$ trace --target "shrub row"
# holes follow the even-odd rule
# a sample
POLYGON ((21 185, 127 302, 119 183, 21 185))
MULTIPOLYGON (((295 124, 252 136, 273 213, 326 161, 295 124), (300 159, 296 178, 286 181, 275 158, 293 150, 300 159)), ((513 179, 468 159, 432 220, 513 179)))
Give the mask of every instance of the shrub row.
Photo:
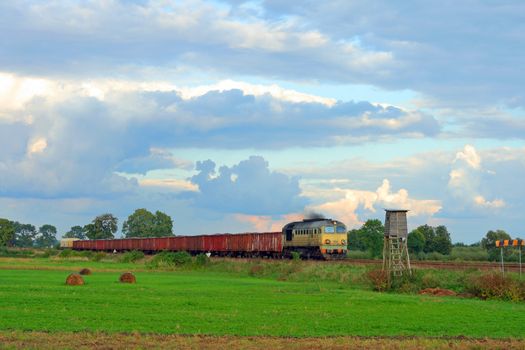
POLYGON ((193 260, 191 255, 187 252, 183 251, 177 252, 164 251, 156 254, 147 264, 148 268, 168 267, 183 266, 187 266, 193 263, 198 266, 203 266, 209 264, 209 257, 204 254, 200 254, 195 257, 195 260, 193 260))
POLYGON ((477 276, 473 276, 470 280, 467 287, 468 292, 482 299, 497 299, 515 301, 525 301, 525 282, 517 280, 507 275, 503 276, 502 274, 493 272, 477 276))
POLYGON ((133 263, 144 258, 145 256, 143 252, 141 251, 134 250, 125 253, 120 257, 120 261, 124 263, 133 263))
POLYGON ((525 301, 525 281, 521 281, 509 275, 504 276, 500 273, 496 272, 475 273, 466 271, 462 274, 458 274, 451 280, 444 280, 435 275, 431 270, 413 270, 411 275, 406 274, 402 276, 391 278, 390 284, 388 280, 388 273, 379 269, 374 269, 365 272, 364 277, 368 282, 372 289, 380 292, 391 291, 405 293, 416 293, 424 289, 431 288, 436 288, 451 289, 456 292, 484 299, 495 299, 515 301, 525 301))

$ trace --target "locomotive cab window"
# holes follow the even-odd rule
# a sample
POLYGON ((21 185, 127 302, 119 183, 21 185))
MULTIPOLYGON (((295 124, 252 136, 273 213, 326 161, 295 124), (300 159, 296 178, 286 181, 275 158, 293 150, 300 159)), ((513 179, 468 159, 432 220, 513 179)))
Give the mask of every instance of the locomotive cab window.
POLYGON ((346 231, 344 226, 337 226, 336 231, 338 233, 345 233, 346 231))
POLYGON ((333 226, 326 226, 324 230, 326 234, 327 233, 334 233, 335 231, 333 226))

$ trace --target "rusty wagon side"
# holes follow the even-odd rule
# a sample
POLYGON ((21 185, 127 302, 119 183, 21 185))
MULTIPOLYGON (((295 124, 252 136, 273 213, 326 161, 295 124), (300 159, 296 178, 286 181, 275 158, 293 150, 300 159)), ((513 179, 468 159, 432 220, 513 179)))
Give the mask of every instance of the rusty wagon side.
POLYGON ((194 254, 205 253, 209 253, 220 256, 277 256, 283 253, 283 238, 281 232, 264 232, 262 233, 245 233, 233 234, 227 233, 221 234, 190 236, 160 237, 158 238, 131 238, 115 239, 93 240, 82 240, 74 241, 72 248, 76 250, 113 251, 123 251, 138 250, 152 253, 162 251, 186 251, 194 254))

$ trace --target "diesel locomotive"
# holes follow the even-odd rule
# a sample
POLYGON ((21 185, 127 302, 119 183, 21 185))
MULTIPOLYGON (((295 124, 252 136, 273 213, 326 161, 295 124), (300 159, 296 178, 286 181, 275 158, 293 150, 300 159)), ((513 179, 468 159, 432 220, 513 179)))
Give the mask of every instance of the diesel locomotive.
POLYGON ((309 258, 319 258, 330 259, 345 258, 347 251, 347 230, 345 225, 341 222, 336 220, 322 218, 320 219, 305 219, 301 221, 289 223, 283 227, 282 231, 283 237, 283 250, 286 255, 290 255, 293 252, 298 252, 302 257, 309 258))

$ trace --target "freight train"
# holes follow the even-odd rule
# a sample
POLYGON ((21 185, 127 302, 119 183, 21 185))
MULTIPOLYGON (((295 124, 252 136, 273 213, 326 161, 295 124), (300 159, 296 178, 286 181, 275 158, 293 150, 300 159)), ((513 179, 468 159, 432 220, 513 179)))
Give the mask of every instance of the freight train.
POLYGON ((192 254, 208 253, 214 256, 253 257, 271 257, 276 258, 292 256, 292 252, 297 252, 302 258, 323 259, 338 259, 346 257, 347 247, 347 230, 345 225, 339 221, 330 219, 307 219, 297 222, 292 222, 284 226, 281 232, 246 233, 236 234, 220 234, 189 236, 182 236, 151 238, 136 238, 89 240, 81 240, 65 239, 61 241, 61 247, 79 250, 110 251, 108 252, 139 250, 148 253, 153 253, 161 251, 186 251, 192 254))

